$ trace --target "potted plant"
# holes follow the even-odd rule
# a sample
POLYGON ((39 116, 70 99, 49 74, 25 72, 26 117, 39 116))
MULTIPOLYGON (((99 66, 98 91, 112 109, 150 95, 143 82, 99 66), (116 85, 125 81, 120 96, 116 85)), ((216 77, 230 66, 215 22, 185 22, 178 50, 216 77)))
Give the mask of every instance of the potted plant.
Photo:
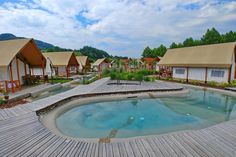
POLYGON ((9 99, 9 96, 7 91, 5 91, 4 94, 4 99, 7 100, 9 99))

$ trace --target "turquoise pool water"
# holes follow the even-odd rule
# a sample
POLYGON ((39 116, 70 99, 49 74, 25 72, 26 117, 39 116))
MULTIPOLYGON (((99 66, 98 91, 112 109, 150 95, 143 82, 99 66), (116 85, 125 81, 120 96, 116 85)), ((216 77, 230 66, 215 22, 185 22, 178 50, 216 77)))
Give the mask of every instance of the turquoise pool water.
POLYGON ((106 137, 115 138, 120 138, 150 135, 167 133, 175 131, 191 129, 199 129, 236 118, 236 98, 208 91, 190 89, 190 93, 185 97, 165 98, 135 99, 131 99, 119 101, 105 102, 93 103, 73 108, 65 112, 56 119, 56 124, 58 128, 63 134, 75 137, 90 138, 102 138, 106 137))

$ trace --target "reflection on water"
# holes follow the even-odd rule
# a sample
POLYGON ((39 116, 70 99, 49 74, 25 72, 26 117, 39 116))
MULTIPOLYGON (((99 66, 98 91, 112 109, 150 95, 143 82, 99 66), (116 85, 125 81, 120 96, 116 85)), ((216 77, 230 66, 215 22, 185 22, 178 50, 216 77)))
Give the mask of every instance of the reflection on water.
POLYGON ((108 137, 115 138, 139 136, 155 134, 161 134, 181 130, 202 128, 232 119, 236 119, 236 106, 235 108, 236 98, 217 93, 201 90, 190 89, 190 93, 186 97, 141 99, 134 99, 118 101, 94 103, 74 108, 64 113, 56 119, 56 124, 60 131, 67 135, 76 137, 97 138, 101 138, 108 137))

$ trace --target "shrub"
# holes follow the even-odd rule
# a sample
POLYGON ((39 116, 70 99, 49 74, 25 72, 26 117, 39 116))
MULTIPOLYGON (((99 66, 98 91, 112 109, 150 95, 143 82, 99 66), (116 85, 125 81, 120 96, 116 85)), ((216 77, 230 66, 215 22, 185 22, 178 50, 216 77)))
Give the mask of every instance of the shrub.
POLYGON ((116 78, 116 74, 117 73, 114 72, 110 73, 110 78, 113 80, 117 79, 116 78))
POLYGON ((132 80, 134 77, 132 73, 129 73, 127 76, 128 81, 129 80, 132 80))
POLYGON ((0 105, 4 104, 5 103, 5 99, 4 101, 1 97, 0 100, 0 105))
POLYGON ((224 88, 229 86, 230 84, 226 82, 223 82, 218 84, 220 88, 221 87, 224 88))
POLYGON ((236 87, 236 80, 233 80, 230 84, 230 86, 236 87))
POLYGON ((201 83, 200 81, 195 80, 191 80, 190 83, 194 84, 192 85, 197 85, 201 83))
POLYGON ((143 75, 141 74, 136 74, 134 77, 136 81, 142 81, 143 79, 143 75))
POLYGON ((215 81, 209 81, 207 84, 213 87, 215 87, 219 84, 215 81))
POLYGON ((110 72, 110 70, 106 68, 106 69, 103 70, 102 73, 103 76, 108 76, 110 72))

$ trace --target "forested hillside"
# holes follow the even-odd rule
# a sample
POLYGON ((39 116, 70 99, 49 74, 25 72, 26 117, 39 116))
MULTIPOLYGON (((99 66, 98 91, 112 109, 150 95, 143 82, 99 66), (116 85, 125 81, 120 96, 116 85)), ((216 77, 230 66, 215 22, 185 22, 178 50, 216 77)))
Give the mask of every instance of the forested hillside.
POLYGON ((179 48, 187 47, 203 45, 214 44, 232 42, 236 42, 236 32, 230 31, 224 34, 220 34, 215 28, 210 28, 212 29, 208 29, 205 34, 200 38, 202 39, 194 39, 191 37, 190 37, 186 39, 181 43, 179 43, 173 42, 168 48, 163 45, 160 45, 159 47, 151 49, 150 47, 146 47, 143 52, 142 56, 145 57, 163 57, 169 47, 170 49, 179 48))

